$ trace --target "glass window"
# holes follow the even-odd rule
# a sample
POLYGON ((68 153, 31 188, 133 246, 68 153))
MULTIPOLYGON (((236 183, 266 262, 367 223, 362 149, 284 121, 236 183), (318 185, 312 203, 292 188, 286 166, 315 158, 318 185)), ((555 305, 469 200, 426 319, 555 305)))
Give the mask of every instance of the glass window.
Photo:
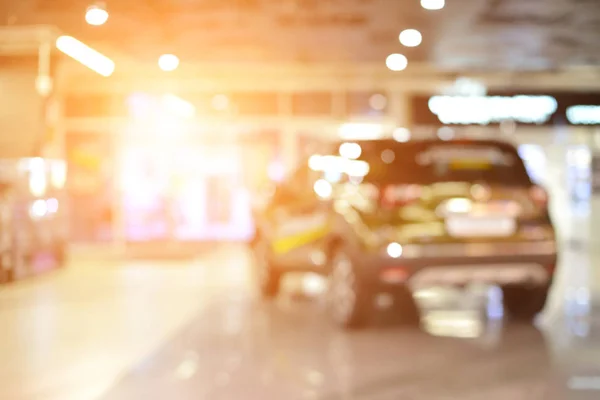
POLYGON ((177 96, 178 96, 194 105, 198 114, 213 115, 226 115, 233 114, 236 108, 230 93, 217 92, 219 93, 178 93, 177 96))
POLYGON ((292 111, 294 115, 301 116, 330 115, 332 112, 332 94, 328 92, 312 92, 307 93, 297 93, 292 95, 292 111))
POLYGON ((531 182, 524 165, 515 148, 509 145, 496 142, 476 141, 466 143, 429 141, 400 143, 394 141, 360 142, 362 150, 359 160, 366 161, 369 165, 369 171, 364 181, 382 185, 404 183, 429 184, 439 182, 473 182, 482 181, 488 183, 497 183, 514 186, 530 186, 531 182))

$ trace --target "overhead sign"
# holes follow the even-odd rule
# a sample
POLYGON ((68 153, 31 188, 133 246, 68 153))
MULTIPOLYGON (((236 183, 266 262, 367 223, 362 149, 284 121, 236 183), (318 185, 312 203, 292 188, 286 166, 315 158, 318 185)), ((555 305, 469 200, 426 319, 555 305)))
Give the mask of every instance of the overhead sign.
POLYGON ((431 96, 414 96, 412 100, 412 123, 416 126, 425 126, 434 127, 442 125, 498 125, 504 122, 513 122, 519 125, 548 125, 600 126, 600 92, 568 92, 528 93, 503 91, 489 93, 485 95, 478 95, 459 93, 447 93, 431 96))
POLYGON ((467 125, 476 124, 485 125, 509 120, 531 124, 541 124, 548 121, 557 109, 557 102, 555 98, 550 96, 514 96, 510 97, 500 96, 481 97, 477 96, 432 96, 428 103, 430 111, 437 116, 443 124, 462 124, 467 125))
POLYGON ((442 92, 444 95, 457 96, 486 96, 487 92, 487 87, 481 82, 470 78, 462 77, 456 80, 453 84, 445 88, 442 92))
POLYGON ((600 124, 600 106, 588 105, 578 105, 574 106, 568 107, 566 113, 568 121, 572 124, 577 125, 596 125, 600 124))

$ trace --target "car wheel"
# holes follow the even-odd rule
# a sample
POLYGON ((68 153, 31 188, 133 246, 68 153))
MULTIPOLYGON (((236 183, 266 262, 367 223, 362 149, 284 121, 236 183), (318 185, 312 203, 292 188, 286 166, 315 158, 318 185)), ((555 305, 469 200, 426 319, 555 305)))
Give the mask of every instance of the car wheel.
POLYGON ((328 299, 328 310, 331 318, 335 324, 345 329, 354 329, 362 327, 366 325, 369 312, 372 308, 373 298, 364 282, 361 281, 357 273, 357 270, 350 257, 341 249, 337 249, 332 255, 330 261, 331 264, 330 269, 328 290, 327 295, 328 299))
POLYGON ((532 288, 524 287, 507 287, 503 288, 503 302, 505 310, 515 319, 525 321, 531 321, 537 314, 543 310, 547 299, 550 287, 547 286, 546 286, 532 288))
POLYGON ((260 293, 264 298, 273 298, 279 293, 281 277, 281 274, 273 264, 270 259, 268 244, 262 240, 258 240, 254 247, 255 270, 258 282, 260 293))

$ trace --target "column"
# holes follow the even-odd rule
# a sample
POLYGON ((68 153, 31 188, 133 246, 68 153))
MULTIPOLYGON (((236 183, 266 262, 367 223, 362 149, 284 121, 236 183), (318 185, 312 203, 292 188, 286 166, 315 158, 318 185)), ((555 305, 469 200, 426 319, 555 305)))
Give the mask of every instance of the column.
POLYGON ((39 134, 40 156, 44 157, 55 158, 59 157, 60 150, 56 135, 57 122, 56 97, 53 93, 53 83, 50 75, 51 67, 52 44, 49 35, 44 35, 38 47, 38 69, 35 81, 36 91, 43 100, 40 111, 42 121, 39 134))
POLYGON ((597 129, 589 133, 591 138, 589 145, 592 158, 590 163, 591 183, 592 194, 590 201, 590 209, 588 239, 587 251, 588 251, 590 271, 589 272, 590 285, 589 289, 593 297, 593 302, 600 302, 600 254, 596 250, 600 242, 600 130, 597 129))
POLYGON ((298 160, 298 133, 293 126, 285 125, 280 129, 280 145, 281 153, 280 153, 285 170, 287 176, 296 169, 298 160))
POLYGON ((279 144, 281 153, 280 154, 286 172, 286 176, 296 169, 298 154, 298 133, 295 127, 288 122, 293 120, 292 96, 291 93, 280 93, 278 98, 279 104, 279 115, 281 118, 282 122, 279 127, 280 131, 280 139, 279 144))
POLYGON ((347 110, 347 92, 338 90, 332 93, 332 116, 335 118, 344 118, 348 115, 347 110))
POLYGON ((112 204, 112 235, 114 251, 119 254, 124 254, 126 251, 126 227, 123 202, 123 192, 120 178, 122 173, 121 160, 121 151, 123 144, 122 142, 123 132, 118 132, 117 127, 112 124, 107 124, 109 129, 107 133, 110 137, 111 154, 112 160, 113 190, 111 198, 112 204))
POLYGON ((411 96, 409 92, 399 91, 395 91, 388 94, 388 117, 391 117, 396 123, 397 127, 411 128, 412 123, 412 117, 411 96))

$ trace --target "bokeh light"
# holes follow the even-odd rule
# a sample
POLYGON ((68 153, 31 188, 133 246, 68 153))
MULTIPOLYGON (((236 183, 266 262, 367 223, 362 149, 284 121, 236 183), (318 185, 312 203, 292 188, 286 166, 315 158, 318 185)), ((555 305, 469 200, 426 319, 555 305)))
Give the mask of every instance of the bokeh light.
POLYGON ((421 0, 421 5, 424 9, 431 10, 439 10, 445 7, 445 0, 421 0))
POLYGON ((395 71, 401 71, 407 68, 408 62, 407 58, 404 55, 395 53, 389 55, 386 60, 386 65, 390 70, 395 71))
POLYGON ((357 143, 351 143, 347 142, 341 144, 339 149, 339 153, 342 157, 350 159, 355 159, 359 158, 362 152, 361 146, 357 143))
POLYGON ((401 142, 408 142, 410 139, 411 135, 409 130, 405 128, 399 127, 401 128, 396 128, 393 132, 393 137, 396 141, 401 142))
POLYGON ((105 8, 98 5, 94 5, 87 8, 85 18, 86 22, 91 25, 98 26, 105 24, 109 18, 109 14, 105 8))
POLYGON ((454 137, 454 131, 452 128, 448 127, 445 126, 438 129, 437 134, 439 138, 440 139, 446 141, 452 140, 454 137))
POLYGON ((407 29, 402 31, 399 36, 399 40, 401 44, 407 47, 415 47, 419 46, 422 42, 422 34, 418 30, 414 29, 407 29))
POLYGON ((317 195, 321 198, 326 199, 330 197, 332 193, 333 189, 331 183, 323 179, 318 179, 314 184, 314 190, 317 195))
POLYGON ((369 105, 373 110, 380 111, 384 110, 387 105, 387 99, 385 95, 377 93, 378 94, 373 94, 369 99, 369 105))
POLYGON ((179 62, 180 62, 178 57, 172 54, 164 54, 160 56, 158 63, 159 67, 164 71, 174 71, 179 66, 179 62))

